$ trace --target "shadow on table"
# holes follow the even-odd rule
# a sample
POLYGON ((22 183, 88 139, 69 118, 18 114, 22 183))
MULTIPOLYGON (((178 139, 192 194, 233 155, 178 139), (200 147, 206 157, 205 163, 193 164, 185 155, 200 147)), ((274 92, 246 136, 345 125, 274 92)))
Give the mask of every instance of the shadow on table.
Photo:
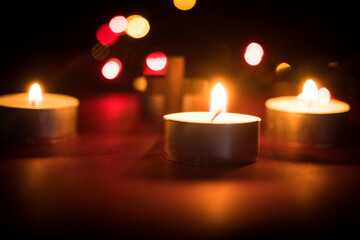
POLYGON ((6 159, 11 159, 20 158, 24 159, 37 158, 45 158, 52 157, 60 155, 63 155, 62 151, 68 148, 69 144, 78 140, 74 139, 70 139, 69 141, 57 143, 58 144, 20 144, 4 143, 0 143, 0 161, 6 159))
POLYGON ((276 165, 276 162, 287 162, 302 163, 318 165, 360 165, 360 160, 359 144, 355 142, 349 143, 345 145, 331 148, 300 148, 277 145, 262 136, 261 141, 260 152, 258 161, 254 163, 237 166, 226 167, 212 166, 194 166, 175 163, 165 160, 164 156, 162 139, 159 139, 139 161, 139 165, 138 163, 129 174, 133 177, 157 180, 197 180, 201 181, 205 180, 210 181, 227 180, 258 181, 267 180, 276 178, 275 173, 271 171, 267 171, 265 164, 270 161, 272 165, 276 165))
POLYGON ((130 173, 130 177, 157 180, 177 180, 190 181, 197 180, 202 181, 235 180, 233 179, 242 180, 266 179, 267 178, 266 174, 258 174, 257 162, 253 163, 231 166, 199 166, 176 163, 164 159, 163 144, 162 138, 153 145, 153 147, 139 160, 139 164, 136 165, 130 173))

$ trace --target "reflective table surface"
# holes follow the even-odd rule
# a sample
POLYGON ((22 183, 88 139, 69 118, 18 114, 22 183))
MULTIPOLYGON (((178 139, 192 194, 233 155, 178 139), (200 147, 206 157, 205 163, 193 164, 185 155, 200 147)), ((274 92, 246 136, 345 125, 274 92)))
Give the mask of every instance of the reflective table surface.
MULTIPOLYGON (((348 144, 334 148, 314 149, 302 149, 276 144, 268 140, 261 129, 260 155, 257 162, 237 167, 198 167, 171 163, 164 160, 162 122, 149 120, 142 114, 140 98, 132 94, 113 94, 80 99, 78 136, 69 141, 51 145, 17 145, 0 143, 0 170, 1 232, 6 235, 58 237, 70 236, 129 237, 184 238, 222 238, 244 236, 256 237, 261 236, 306 237, 310 235, 331 236, 335 233, 346 234, 350 232, 359 235, 360 165, 359 116, 359 107, 352 105, 349 122, 349 139, 348 144)), ((239 105, 240 112, 264 117, 266 99, 254 98, 250 104, 239 105)))

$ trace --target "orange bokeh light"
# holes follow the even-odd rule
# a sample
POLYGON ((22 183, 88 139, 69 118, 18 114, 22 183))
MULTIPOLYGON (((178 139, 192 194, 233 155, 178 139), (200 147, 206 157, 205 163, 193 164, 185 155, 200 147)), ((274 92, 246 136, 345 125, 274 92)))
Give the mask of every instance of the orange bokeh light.
POLYGON ((102 74, 106 79, 111 80, 115 79, 121 72, 122 70, 122 64, 120 60, 116 58, 111 58, 103 65, 102 70, 102 74))
POLYGON ((173 2, 174 6, 180 10, 186 11, 192 9, 195 5, 196 4, 196 0, 173 0, 173 2))
POLYGON ((135 39, 141 38, 146 36, 150 30, 150 25, 147 19, 139 15, 132 15, 127 18, 128 26, 127 24, 126 34, 133 38, 137 38, 135 39))
POLYGON ((286 63, 287 62, 283 62, 279 64, 276 66, 275 72, 278 73, 287 72, 285 71, 291 70, 291 68, 290 64, 286 63))
POLYGON ((262 60, 264 53, 264 51, 260 44, 253 42, 246 47, 246 49, 244 55, 245 60, 249 65, 254 66, 258 65, 262 60))

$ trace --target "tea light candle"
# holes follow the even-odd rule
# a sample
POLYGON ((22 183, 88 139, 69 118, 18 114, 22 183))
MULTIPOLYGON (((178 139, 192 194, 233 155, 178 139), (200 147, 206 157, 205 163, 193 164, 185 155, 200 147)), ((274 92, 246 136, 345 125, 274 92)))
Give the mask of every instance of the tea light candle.
POLYGON ((261 119, 255 116, 233 113, 225 113, 226 103, 225 91, 221 85, 217 84, 213 92, 210 112, 183 112, 164 115, 165 149, 165 158, 170 161, 180 163, 196 165, 233 165, 253 162, 257 160, 259 147, 259 131, 261 119))
POLYGON ((18 143, 53 143, 71 138, 76 135, 77 123, 77 111, 79 102, 76 98, 59 94, 42 93, 39 84, 34 84, 30 89, 29 93, 24 93, 12 94, 0 96, 0 141, 18 143))
POLYGON ((347 134, 347 117, 350 107, 347 103, 330 98, 330 94, 327 89, 322 88, 318 91, 316 84, 311 79, 304 84, 303 91, 298 97, 294 96, 287 96, 274 98, 267 100, 265 104, 266 108, 266 132, 268 136, 277 142, 290 144, 296 146, 327 147, 337 145, 345 142, 347 134))

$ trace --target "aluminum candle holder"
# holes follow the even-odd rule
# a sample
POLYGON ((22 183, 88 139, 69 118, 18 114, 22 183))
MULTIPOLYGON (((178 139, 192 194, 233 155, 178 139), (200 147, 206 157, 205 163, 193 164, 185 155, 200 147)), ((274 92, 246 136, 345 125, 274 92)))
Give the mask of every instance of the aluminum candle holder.
POLYGON ((165 158, 170 161, 178 163, 197 165, 213 165, 217 166, 236 165, 254 162, 257 160, 259 148, 259 138, 260 118, 248 115, 231 113, 222 113, 216 118, 214 122, 209 122, 213 116, 213 113, 207 112, 186 112, 170 114, 164 116, 165 144, 165 158))

